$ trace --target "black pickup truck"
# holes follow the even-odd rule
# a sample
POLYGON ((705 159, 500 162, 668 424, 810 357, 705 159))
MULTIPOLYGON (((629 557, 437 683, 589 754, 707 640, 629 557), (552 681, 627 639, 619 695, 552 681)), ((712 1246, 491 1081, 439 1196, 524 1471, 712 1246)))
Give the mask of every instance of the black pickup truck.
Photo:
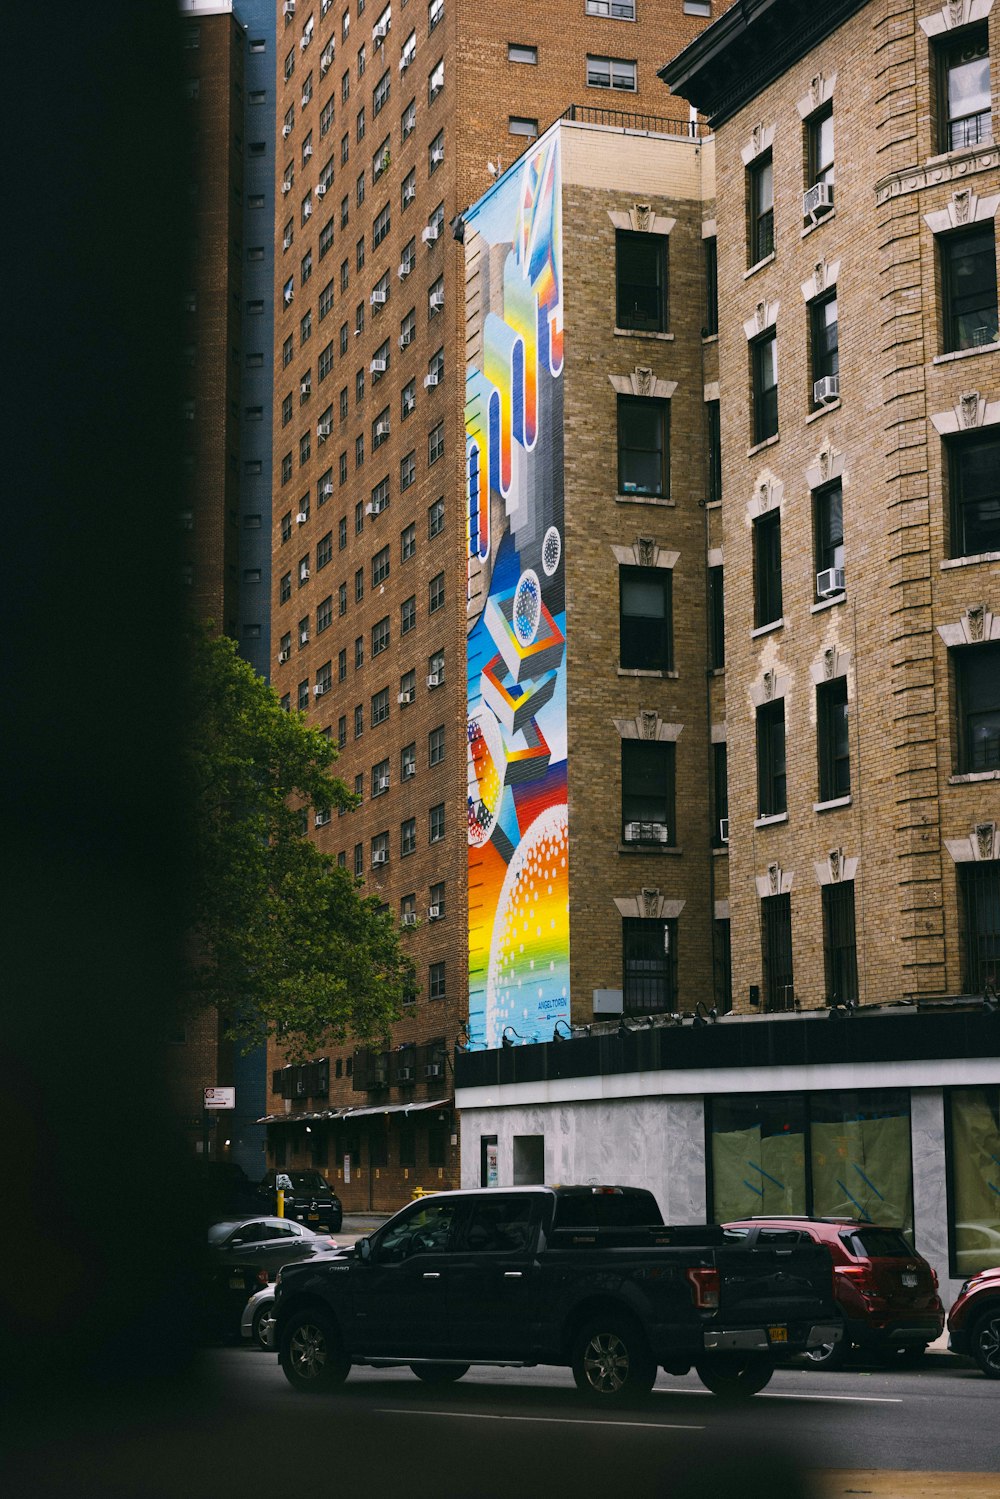
POLYGON ((664 1227, 654 1196, 643 1189, 613 1186, 534 1187, 438 1193, 407 1206, 373 1234, 342 1253, 282 1267, 276 1285, 276 1339, 281 1365, 292 1386, 303 1391, 327 1390, 345 1379, 352 1365, 407 1365, 425 1382, 447 1383, 461 1378, 471 1365, 567 1365, 581 1391, 600 1403, 622 1403, 649 1393, 659 1367, 676 1376, 694 1370, 715 1394, 737 1398, 754 1394, 768 1383, 776 1363, 842 1336, 834 1304, 830 1255, 821 1245, 751 1248, 727 1241, 721 1227, 664 1227))

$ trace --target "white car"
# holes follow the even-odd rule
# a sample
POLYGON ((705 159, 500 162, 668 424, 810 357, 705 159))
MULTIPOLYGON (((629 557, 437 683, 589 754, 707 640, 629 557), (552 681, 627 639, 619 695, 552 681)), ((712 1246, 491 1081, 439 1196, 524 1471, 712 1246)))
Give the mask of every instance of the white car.
POLYGON ((274 1325, 273 1319, 275 1296, 275 1286, 272 1282, 262 1288, 247 1300, 241 1319, 241 1334, 244 1339, 249 1339, 255 1347, 271 1351, 274 1346, 271 1340, 274 1325))

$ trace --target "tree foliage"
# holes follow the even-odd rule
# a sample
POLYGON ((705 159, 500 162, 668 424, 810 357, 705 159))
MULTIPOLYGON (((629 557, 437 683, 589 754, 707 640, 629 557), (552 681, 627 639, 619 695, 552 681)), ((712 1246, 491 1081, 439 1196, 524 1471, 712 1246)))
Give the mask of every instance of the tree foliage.
POLYGON ((382 1037, 398 1014, 404 990, 412 984, 412 970, 400 947, 396 919, 363 893, 362 882, 312 843, 305 832, 317 810, 351 809, 357 800, 332 770, 337 754, 329 738, 307 725, 302 714, 284 712, 273 689, 239 656, 232 640, 203 633, 194 638, 191 667, 192 716, 188 741, 194 815, 190 885, 194 1000, 219 1008, 232 1035, 249 1047, 277 1033, 292 1060, 313 1054, 322 1044, 382 1037))

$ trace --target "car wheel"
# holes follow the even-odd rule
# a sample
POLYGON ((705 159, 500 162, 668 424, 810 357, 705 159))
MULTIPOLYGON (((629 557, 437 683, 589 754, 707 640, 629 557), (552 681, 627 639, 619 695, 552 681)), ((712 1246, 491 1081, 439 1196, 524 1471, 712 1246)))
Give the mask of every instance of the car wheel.
POLYGON ((572 1371, 577 1388, 596 1402, 602 1404, 625 1404, 647 1395, 655 1382, 657 1369, 640 1328, 630 1319, 613 1313, 591 1320, 583 1327, 576 1341, 572 1357, 572 1371))
POLYGON ((274 1324, 274 1302, 257 1307, 253 1317, 251 1329, 251 1340, 255 1347, 270 1351, 269 1336, 274 1324))
POLYGON ((752 1355, 719 1355, 712 1359, 696 1364, 695 1369, 701 1381, 713 1394, 731 1401, 739 1401, 750 1398, 764 1388, 770 1381, 774 1371, 773 1366, 768 1360, 752 1355))
POLYGON ((981 1371, 989 1378, 1000 1379, 1000 1308, 995 1307, 984 1314, 975 1324, 972 1330, 970 1342, 970 1350, 981 1371))
POLYGON ((284 1325, 281 1333, 279 1359, 285 1376, 295 1389, 308 1393, 327 1391, 345 1380, 350 1368, 350 1360, 343 1348, 336 1324, 326 1312, 316 1309, 306 1309, 292 1315, 284 1325))
POLYGON ((807 1363, 814 1368, 833 1370, 842 1368, 847 1362, 852 1346, 850 1339, 846 1337, 837 1342, 825 1343, 807 1351, 803 1356, 807 1363))
POLYGON ((470 1366, 466 1364, 424 1363, 410 1365, 411 1371, 422 1381, 429 1384, 448 1384, 459 1381, 467 1372, 470 1366))

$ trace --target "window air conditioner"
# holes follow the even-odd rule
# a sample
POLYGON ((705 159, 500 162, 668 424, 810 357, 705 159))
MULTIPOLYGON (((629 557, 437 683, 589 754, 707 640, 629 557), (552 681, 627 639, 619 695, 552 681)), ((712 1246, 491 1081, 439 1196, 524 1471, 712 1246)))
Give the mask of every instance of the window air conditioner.
POLYGON ((405 279, 411 273, 413 266, 407 259, 399 264, 397 275, 400 280, 405 279))
POLYGON ((428 920, 436 920, 440 918, 440 904, 433 904, 428 907, 428 920))
POLYGON ((417 917, 415 913, 407 911, 401 915, 401 925, 408 927, 415 927, 417 924, 417 917))
POLYGON ((300 645, 306 645, 309 641, 309 632, 307 629, 300 632, 300 645))
POLYGON ((326 826, 331 820, 331 816, 329 811, 321 811, 316 814, 313 824, 317 827, 326 826))
POLYGON ((327 688, 323 683, 317 683, 314 687, 314 696, 318 697, 325 695, 327 688))
POLYGON ((845 569, 835 567, 819 572, 816 576, 816 592, 818 597, 823 598, 832 596, 843 592, 845 588, 845 569))
POLYGON ((384 438, 388 436, 390 432, 389 421, 376 422, 375 432, 376 438, 384 438))
POLYGON ((401 334, 398 340, 399 349, 406 349, 413 340, 413 334, 401 334))
POLYGON ((813 399, 815 404, 822 405, 830 403, 840 398, 840 391, 839 374, 824 377, 814 382, 813 391, 813 399))
POLYGON ((432 372, 425 376, 423 382, 424 388, 434 388, 439 384, 440 376, 436 373, 432 372))
POLYGON ((279 664, 287 663, 290 658, 291 653, 290 649, 282 649, 278 655, 278 660, 279 664))
POLYGON ((386 292, 380 289, 375 289, 370 296, 370 304, 374 307, 379 307, 385 305, 387 298, 386 292))
POLYGON ((308 201, 303 204, 302 215, 303 213, 303 219, 306 219, 312 215, 313 209, 311 202, 308 201))
POLYGON ((300 569, 299 575, 300 581, 307 581, 310 576, 310 571, 308 567, 304 567, 300 569))
POLYGON ((411 187, 404 190, 402 197, 403 207, 407 206, 414 201, 416 194, 416 189, 411 187))
MULTIPOLYGON (((430 88, 429 95, 429 102, 433 103, 442 90, 444 84, 435 84, 430 88)), ((443 160, 443 151, 441 151, 440 155, 434 159, 443 160)))
POLYGON ((403 1065, 397 1068, 397 1081, 401 1083, 414 1081, 414 1068, 409 1065, 403 1065))
POLYGON ((413 60, 413 53, 405 53, 400 57, 399 70, 402 74, 408 68, 413 60))
POLYGON ((332 482, 327 482, 321 486, 320 493, 321 497, 326 498, 332 497, 333 491, 333 487, 332 482))
POLYGON ((326 184, 320 183, 316 187, 315 191, 317 197, 322 198, 327 192, 326 184))
POLYGON ((387 854, 382 850, 377 850, 372 855, 372 865, 384 865, 387 861, 387 854))
MULTIPOLYGON (((311 100, 311 94, 307 93, 303 93, 301 97, 301 107, 304 108, 308 105, 311 100)), ((311 147, 307 147, 306 150, 311 155, 311 147)))
POLYGON ((438 1078, 442 1076, 442 1064, 437 1062, 433 1062, 425 1065, 425 1076, 428 1078, 438 1078))
POLYGON ((305 524, 308 519, 308 512, 304 511, 299 511, 296 516, 296 523, 299 525, 305 524))
MULTIPOLYGON (((317 437, 324 438, 331 436, 332 424, 329 422, 320 422, 317 426, 317 437)), ((332 486, 331 491, 332 494, 332 486)))
POLYGON ((432 673, 427 676, 426 682, 429 689, 437 688, 441 684, 442 676, 440 673, 432 673))
POLYGON ((294 15, 296 8, 296 0, 284 0, 282 11, 284 17, 289 18, 294 15))
POLYGON ((729 841, 729 817, 719 819, 719 834, 720 842, 727 845, 729 841))
POLYGON ((439 292, 431 292, 429 299, 429 304, 432 311, 438 311, 444 307, 445 298, 443 291, 439 292))
POLYGON ((401 705, 410 705, 414 700, 414 694, 412 690, 401 691, 397 696, 397 702, 401 705))
POLYGON ((292 182, 287 179, 283 181, 282 188, 282 194, 287 195, 291 190, 292 182))
POLYGON ((803 217, 815 219, 818 215, 832 209, 834 201, 834 192, 833 185, 825 182, 819 182, 810 187, 803 195, 803 217))
POLYGON ((432 164, 441 164, 444 160, 444 151, 443 147, 437 147, 432 149, 430 157, 432 164))
POLYGON ((293 241, 293 235, 289 234, 283 237, 283 247, 286 251, 290 247, 293 241))
POLYGON ((284 292, 284 303, 286 306, 291 304, 294 298, 294 290, 290 288, 284 292))
POLYGON ((404 417, 412 413, 415 409, 415 401, 411 396, 411 398, 404 400, 402 404, 402 413, 404 417))
POLYGON ((390 24, 389 21, 378 23, 373 27, 373 42, 378 43, 384 42, 389 32, 390 24))
POLYGON ((422 232, 421 237, 423 242, 429 245, 435 243, 439 236, 439 230, 437 226, 433 224, 429 224, 422 232))
POLYGON ((303 159, 306 160, 310 158, 313 154, 313 149, 312 144, 306 143, 303 148, 303 159))
MULTIPOLYGON (((377 357, 370 360, 370 372, 374 374, 381 374, 386 372, 388 366, 387 359, 377 357)), ((387 431, 388 425, 383 423, 376 426, 376 430, 384 426, 387 431)))
POLYGON ((415 764, 409 763, 409 762, 402 767, 401 778, 405 780, 415 777, 415 764))
POLYGON ((287 139, 293 129, 292 124, 286 122, 282 128, 282 134, 283 138, 287 139))
POLYGON ((305 51, 311 43, 313 35, 312 31, 306 31, 303 35, 300 41, 300 50, 305 51))

